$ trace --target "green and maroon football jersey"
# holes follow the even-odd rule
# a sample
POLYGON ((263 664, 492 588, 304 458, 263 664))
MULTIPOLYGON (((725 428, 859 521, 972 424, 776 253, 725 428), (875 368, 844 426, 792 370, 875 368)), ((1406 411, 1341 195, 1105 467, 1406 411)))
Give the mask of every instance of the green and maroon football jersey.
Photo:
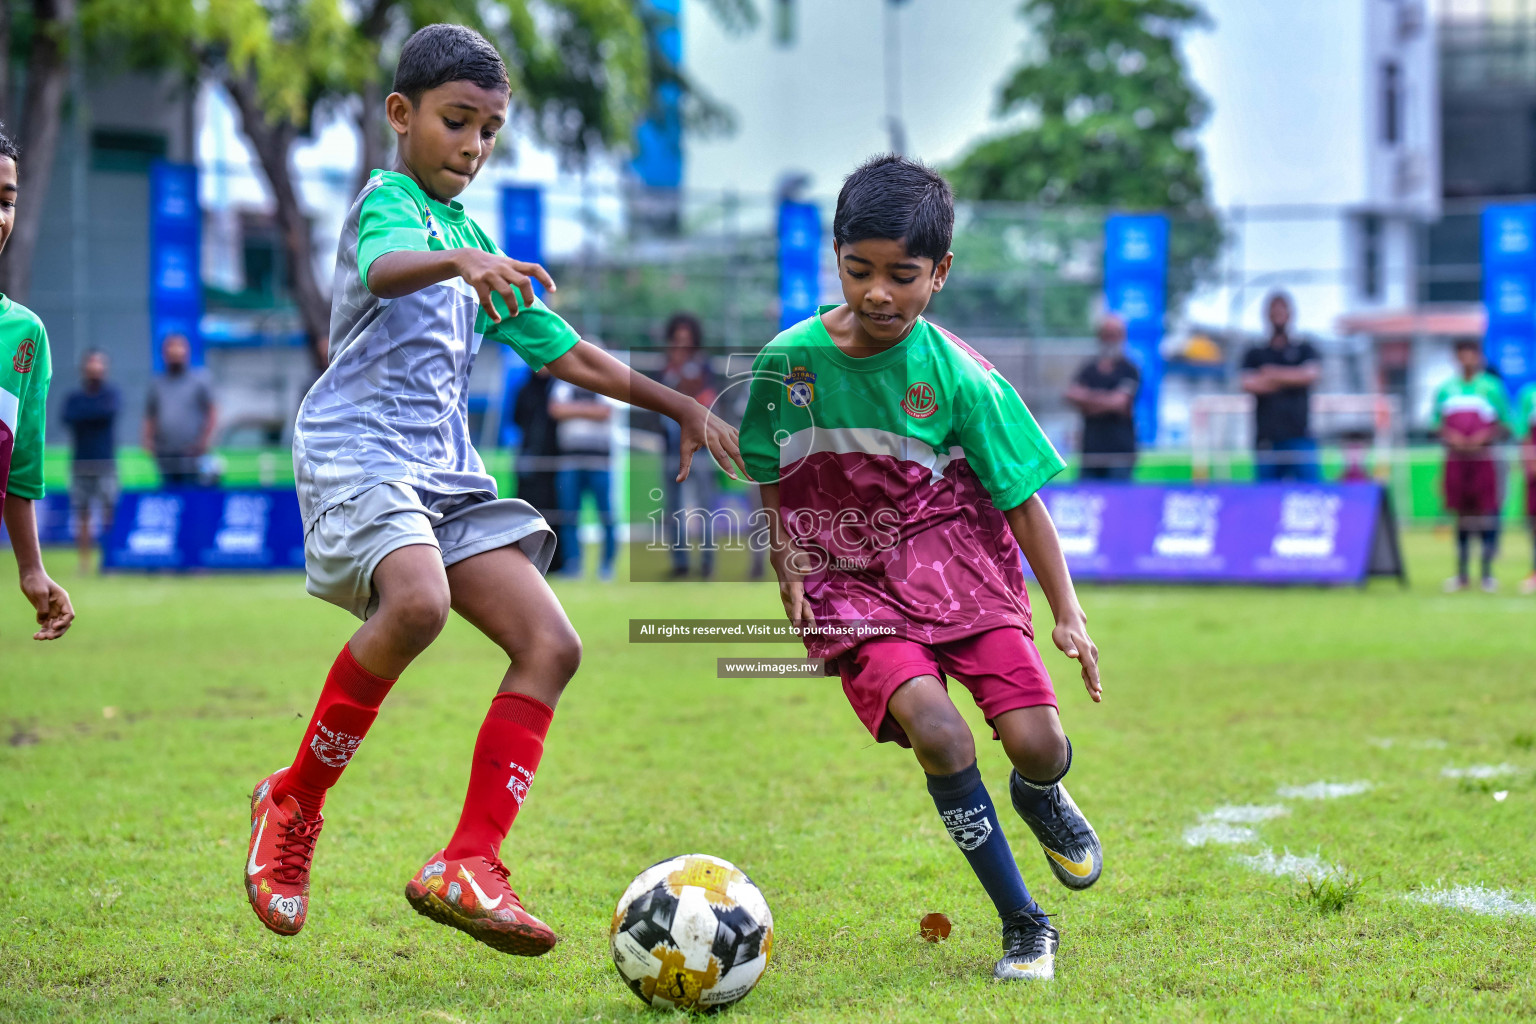
POLYGON ((51 378, 51 359, 46 333, 41 322, 31 310, 0 295, 0 502, 8 492, 27 499, 40 499, 44 496, 43 463, 47 394, 51 378))
POLYGON ((1499 424, 1511 424, 1508 392, 1502 380, 1489 373, 1483 372, 1468 380, 1459 374, 1441 385, 1435 392, 1432 407, 1432 423, 1435 428, 1448 427, 1461 434, 1471 434, 1499 424))
POLYGON ((819 317, 836 306, 825 306, 814 316, 780 334, 758 355, 741 431, 742 454, 755 480, 779 484, 782 519, 812 562, 805 589, 817 619, 841 631, 806 642, 812 656, 834 657, 868 635, 869 624, 890 624, 904 635, 924 643, 940 643, 1011 625, 1033 633, 1019 550, 1001 510, 1018 507, 1065 466, 1014 389, 989 362, 955 336, 920 318, 904 341, 877 355, 855 359, 837 348, 819 317))

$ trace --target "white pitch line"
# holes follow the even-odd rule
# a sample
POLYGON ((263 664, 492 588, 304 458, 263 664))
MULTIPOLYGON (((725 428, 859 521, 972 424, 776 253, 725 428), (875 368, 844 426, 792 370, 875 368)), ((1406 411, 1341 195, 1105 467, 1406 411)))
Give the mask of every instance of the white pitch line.
POLYGON ((1192 826, 1184 831, 1184 840, 1188 846, 1199 847, 1211 844, 1236 845, 1257 840, 1257 833, 1251 828, 1220 822, 1211 821, 1192 826))
POLYGON ((1288 799, 1303 799, 1314 800, 1333 799, 1356 795, 1369 791, 1374 785, 1368 781, 1359 781, 1347 783, 1332 783, 1320 781, 1303 786, 1283 786, 1277 789, 1277 796, 1288 799))
POLYGON ((1283 805, 1223 805, 1207 815, 1202 816, 1202 820, 1238 824, 1254 824, 1280 817, 1290 813, 1289 809, 1283 805))
POLYGON ((1445 767, 1441 772, 1442 777, 1453 779, 1491 779, 1514 774, 1520 771, 1519 767, 1506 762, 1498 765, 1474 765, 1463 768, 1445 767))
POLYGON ((1278 856, 1267 847, 1254 855, 1239 855, 1235 859, 1254 870, 1278 877, 1291 877, 1299 880, 1318 879, 1331 875, 1342 874, 1342 869, 1315 856, 1299 857, 1286 850, 1282 856, 1278 856))
POLYGON ((1428 905, 1494 916, 1536 916, 1536 901, 1517 900, 1509 890, 1491 890, 1481 886, 1458 886, 1451 888, 1426 889, 1407 895, 1407 899, 1428 905))

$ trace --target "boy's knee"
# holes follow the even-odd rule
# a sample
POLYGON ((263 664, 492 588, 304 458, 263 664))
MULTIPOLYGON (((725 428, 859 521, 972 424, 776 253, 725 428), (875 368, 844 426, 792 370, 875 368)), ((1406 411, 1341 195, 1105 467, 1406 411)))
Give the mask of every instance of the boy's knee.
POLYGON ((515 664, 536 665, 550 673, 562 686, 575 675, 581 663, 583 651, 581 640, 573 628, 568 623, 562 628, 553 628, 542 632, 517 647, 506 651, 515 664))
POLYGON ((1025 738, 1017 750, 1011 752, 1011 758, 1022 776, 1032 781, 1043 782, 1055 779, 1062 775, 1069 765, 1070 749, 1068 741, 1058 723, 1053 722, 1047 727, 1043 727, 1025 738))
POLYGON ((930 774, 952 774, 965 769, 977 761, 974 738, 968 724, 951 708, 951 713, 919 716, 904 728, 919 760, 930 774))
POLYGON ((450 609, 450 598, 446 589, 425 587, 393 598, 381 609, 388 617, 390 630, 403 645, 422 651, 435 640, 446 624, 450 609))

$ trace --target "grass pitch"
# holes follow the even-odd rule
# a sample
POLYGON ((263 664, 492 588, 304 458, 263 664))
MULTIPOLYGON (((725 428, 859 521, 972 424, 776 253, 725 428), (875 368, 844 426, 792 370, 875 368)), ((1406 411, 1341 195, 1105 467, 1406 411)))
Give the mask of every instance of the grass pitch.
POLYGON ((1381 582, 1360 590, 1084 588, 1091 629, 1103 650, 1106 703, 1092 707, 1064 657, 1046 652, 1078 756, 1069 785, 1104 840, 1107 868, 1094 890, 1075 895, 1057 886, 1005 800, 1006 763, 996 743, 981 743, 981 765, 1029 884, 1064 932, 1053 984, 998 986, 988 980, 999 939, 993 911, 936 817, 910 753, 868 740, 833 680, 715 680, 718 655, 794 655, 794 648, 628 644, 630 616, 771 617, 778 611, 773 586, 560 583, 561 595, 586 644, 585 664, 558 711, 537 783, 504 852, 518 889, 565 941, 538 961, 505 957, 412 914, 400 891, 456 821, 475 733, 502 670, 496 650, 459 620, 401 682, 328 805, 307 929, 294 940, 268 935, 248 910, 241 885, 250 786, 292 755, 322 676, 353 623, 288 577, 76 578, 67 551, 51 554, 81 616, 65 641, 35 645, 13 583, 0 588, 0 922, 0 1021, 552 1021, 653 1019, 616 977, 605 942, 612 905, 635 872, 668 855, 702 850, 737 861, 764 890, 776 916, 774 959, 757 990, 729 1014, 736 1020, 1503 1020, 1536 1015, 1536 916, 1494 916, 1414 902, 1410 894, 1465 885, 1510 892, 1501 907, 1536 911, 1536 600, 1513 596, 1529 545, 1510 537, 1503 595, 1440 595, 1449 541, 1426 534, 1409 537, 1412 588, 1381 582), (1277 795, 1318 782, 1371 784, 1335 800, 1277 795), (917 921, 937 909, 955 922, 947 943, 921 942, 917 921), (1238 842, 1189 846, 1184 833, 1201 827, 1238 842))

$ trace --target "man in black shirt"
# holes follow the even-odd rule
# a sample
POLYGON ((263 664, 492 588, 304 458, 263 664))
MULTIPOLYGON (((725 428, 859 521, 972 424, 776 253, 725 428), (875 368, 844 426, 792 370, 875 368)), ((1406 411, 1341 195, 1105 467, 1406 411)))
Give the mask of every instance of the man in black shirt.
POLYGON ((1130 480, 1136 459, 1135 402, 1140 383, 1139 371, 1124 355, 1125 325, 1117 316, 1107 315, 1100 322, 1097 330, 1100 347, 1098 355, 1084 364, 1065 393, 1065 398, 1083 413, 1080 479, 1122 481, 1130 480))
POLYGON ((62 417, 73 437, 70 497, 71 509, 76 523, 77 545, 82 573, 90 571, 92 544, 92 510, 98 508, 103 535, 110 530, 118 492, 114 429, 120 402, 119 391, 107 380, 108 364, 105 352, 93 349, 86 353, 81 365, 82 385, 67 396, 62 417))
MULTIPOLYGON (((553 380, 547 369, 541 369, 528 378, 517 393, 511 418, 522 432, 522 442, 515 461, 516 496, 530 504, 552 523, 559 524, 560 504, 557 483, 557 468, 561 460, 555 419, 548 414, 549 394, 553 380)), ((558 541, 548 571, 551 575, 564 569, 567 550, 565 543, 558 541)))
POLYGON ((1310 390, 1320 378, 1320 356, 1309 342, 1293 340, 1287 331, 1294 314, 1290 296, 1278 291, 1270 295, 1265 304, 1272 334, 1267 344, 1249 348, 1242 362, 1241 387, 1255 397, 1255 472, 1258 482, 1272 482, 1289 479, 1310 483, 1319 480, 1316 442, 1310 434, 1309 419, 1310 390))

